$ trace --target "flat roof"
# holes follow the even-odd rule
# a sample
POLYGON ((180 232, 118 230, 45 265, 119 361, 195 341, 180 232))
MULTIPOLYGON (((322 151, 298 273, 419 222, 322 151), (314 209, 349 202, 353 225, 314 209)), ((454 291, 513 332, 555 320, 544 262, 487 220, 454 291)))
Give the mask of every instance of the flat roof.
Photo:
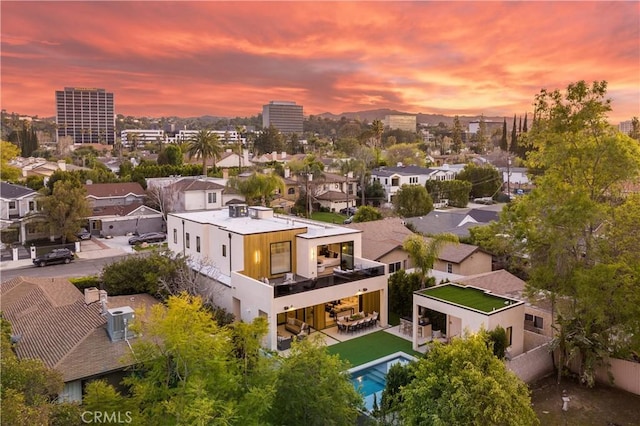
MULTIPOLYGON (((261 218, 251 218, 250 216, 236 217, 230 217, 228 208, 217 210, 208 210, 178 213, 170 213, 169 216, 174 216, 178 218, 194 222, 213 225, 234 233, 242 235, 258 234, 263 233, 296 229, 307 230, 297 236, 310 239, 331 236, 359 233, 359 231, 322 222, 318 222, 305 219, 301 220, 297 217, 277 216, 261 218)), ((249 206, 249 209, 266 210, 270 208, 249 206)))
POLYGON ((489 313, 515 305, 523 303, 519 301, 495 295, 490 293, 485 290, 472 287, 468 287, 451 284, 447 284, 418 291, 416 293, 429 298, 471 309, 477 311, 485 313, 489 313))

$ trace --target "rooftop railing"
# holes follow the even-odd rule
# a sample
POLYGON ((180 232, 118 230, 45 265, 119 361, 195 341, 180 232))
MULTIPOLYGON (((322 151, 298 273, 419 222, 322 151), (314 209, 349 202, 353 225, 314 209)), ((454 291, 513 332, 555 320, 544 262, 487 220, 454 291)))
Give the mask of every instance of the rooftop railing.
POLYGON ((386 270, 383 264, 382 266, 342 271, 344 270, 334 269, 333 274, 311 279, 295 275, 293 280, 287 281, 280 279, 270 281, 274 288, 274 298, 315 290, 322 288, 330 287, 347 283, 384 275, 386 270))

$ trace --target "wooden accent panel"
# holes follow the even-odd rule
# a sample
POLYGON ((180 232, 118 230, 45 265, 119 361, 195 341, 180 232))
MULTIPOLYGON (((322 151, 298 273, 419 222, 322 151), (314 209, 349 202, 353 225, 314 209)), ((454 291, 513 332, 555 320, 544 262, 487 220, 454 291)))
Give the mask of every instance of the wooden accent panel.
MULTIPOLYGON (((255 279, 259 279, 262 277, 273 278, 270 273, 270 247, 271 243, 291 241, 291 272, 295 273, 297 264, 296 253, 296 240, 295 235, 306 232, 306 230, 301 229, 289 230, 258 234, 248 235, 244 236, 244 274, 255 279)), ((279 274, 275 276, 283 276, 283 274, 279 274)))
POLYGON ((362 305, 364 312, 369 313, 373 311, 380 312, 380 291, 374 291, 363 294, 363 301, 362 305))

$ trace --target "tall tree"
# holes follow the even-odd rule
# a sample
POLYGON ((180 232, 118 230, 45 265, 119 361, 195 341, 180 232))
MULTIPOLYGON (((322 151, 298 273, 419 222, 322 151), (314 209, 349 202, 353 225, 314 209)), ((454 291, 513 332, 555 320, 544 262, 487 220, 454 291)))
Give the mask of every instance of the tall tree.
POLYGON ((55 182, 52 193, 43 197, 42 202, 42 209, 50 228, 50 232, 54 235, 61 235, 63 244, 68 238, 72 238, 78 231, 81 228, 82 224, 91 213, 91 208, 86 196, 86 191, 84 187, 76 181, 70 180, 62 180, 55 182))
POLYGON ((446 244, 456 244, 460 241, 457 236, 449 233, 442 233, 426 239, 424 236, 417 234, 407 236, 403 242, 402 247, 409 255, 417 269, 423 286, 428 272, 431 268, 432 270, 439 253, 446 244))
POLYGON ((259 154, 268 154, 274 152, 280 152, 284 150, 285 146, 284 138, 280 131, 271 124, 267 129, 263 129, 257 137, 254 143, 254 150, 259 154))
POLYGON ((18 179, 20 176, 20 170, 16 167, 9 165, 9 161, 18 156, 20 152, 20 150, 17 146, 10 142, 4 141, 0 141, 0 154, 1 158, 0 167, 0 178, 3 180, 8 180, 10 181, 18 179))
POLYGON ((462 148, 462 133, 463 133, 461 124, 458 115, 454 116, 452 135, 452 149, 454 153, 459 154, 462 148))
POLYGON ((632 128, 629 134, 630 137, 636 140, 640 140, 640 121, 637 117, 633 117, 631 121, 632 128))
POLYGON ((527 158, 527 167, 540 170, 542 174, 535 178, 536 189, 517 204, 513 220, 520 223, 522 241, 531 265, 529 284, 534 292, 545 290, 563 303, 554 304, 561 329, 556 341, 562 355, 561 366, 571 358, 578 357, 582 364, 581 377, 588 384, 593 384, 595 367, 603 362, 605 353, 617 350, 624 341, 619 335, 640 333, 640 324, 631 317, 637 317, 638 296, 637 285, 637 264, 624 256, 612 257, 604 254, 620 243, 615 238, 601 234, 600 229, 615 221, 616 208, 623 195, 623 185, 640 177, 640 147, 635 141, 612 128, 607 121, 607 114, 610 110, 610 100, 606 98, 607 81, 594 82, 590 85, 582 81, 568 85, 566 92, 542 90, 536 98, 535 109, 536 122, 526 137, 533 147, 527 158))
POLYGON ((371 129, 376 140, 376 143, 375 148, 381 148, 382 146, 382 136, 384 132, 384 125, 382 121, 377 119, 373 120, 371 125, 371 129))
POLYGON ((433 202, 425 187, 420 185, 411 185, 403 184, 395 195, 393 201, 395 211, 402 217, 412 217, 425 215, 433 209, 433 202))
POLYGON ((530 394, 526 384, 506 368, 503 362, 494 356, 484 333, 473 335, 468 335, 463 339, 454 339, 447 345, 437 344, 421 359, 413 365, 414 379, 402 389, 401 394, 404 401, 401 407, 402 425, 442 425, 446 424, 483 425, 493 424, 508 425, 538 425, 539 421, 531 406, 530 394))
POLYGON ((417 144, 413 143, 403 143, 401 144, 397 144, 390 146, 386 149, 386 159, 388 164, 395 165, 399 163, 406 166, 418 166, 423 167, 425 164, 425 154, 419 149, 417 144))
POLYGON ((354 216, 353 221, 357 223, 362 222, 374 221, 378 220, 383 219, 383 217, 379 210, 374 207, 368 206, 360 206, 354 216))
POLYGON ((464 168, 456 177, 456 179, 470 182, 472 186, 471 195, 473 198, 482 197, 493 197, 499 190, 502 186, 503 182, 501 174, 496 168, 491 165, 486 165, 478 166, 472 163, 468 163, 464 168))
POLYGON ((202 159, 203 169, 203 175, 207 176, 207 161, 209 158, 213 158, 214 162, 221 153, 223 149, 218 137, 216 134, 208 130, 201 130, 192 137, 188 143, 186 152, 190 159, 194 157, 202 159))
POLYGON ((513 124, 512 129, 511 135, 510 152, 517 155, 518 153, 518 141, 517 137, 516 120, 516 115, 514 114, 513 124))
POLYGON ((527 121, 528 117, 528 113, 525 113, 524 123, 523 126, 522 131, 523 133, 527 133, 528 131, 528 126, 527 121))
POLYGON ((235 189, 243 195, 244 195, 248 203, 253 204, 259 204, 263 206, 268 206, 269 201, 274 197, 276 191, 278 190, 283 194, 285 190, 285 184, 283 179, 278 175, 274 173, 268 175, 253 173, 249 178, 233 178, 228 181, 227 186, 235 189))
POLYGON ((500 149, 505 152, 509 151, 508 150, 507 128, 506 117, 505 119, 504 117, 502 134, 500 144, 500 149))
POLYGON ((486 121, 483 114, 481 115, 479 124, 479 128, 476 136, 478 147, 478 152, 482 154, 487 151, 488 139, 488 135, 486 121))
POLYGON ((271 410, 272 424, 287 426, 308 425, 355 425, 359 412, 363 407, 362 396, 354 387, 345 371, 349 366, 336 355, 330 355, 321 339, 313 338, 318 336, 312 335, 312 337, 293 343, 290 355, 282 360, 275 386, 276 391, 271 410))

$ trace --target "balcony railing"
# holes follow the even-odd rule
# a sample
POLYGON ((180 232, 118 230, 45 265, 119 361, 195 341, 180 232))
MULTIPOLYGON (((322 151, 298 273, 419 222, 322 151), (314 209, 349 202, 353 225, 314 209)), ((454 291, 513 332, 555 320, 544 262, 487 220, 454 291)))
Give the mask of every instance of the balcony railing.
POLYGON ((291 281, 287 282, 283 279, 278 279, 271 282, 274 287, 274 298, 315 290, 322 288, 330 287, 347 283, 384 275, 385 271, 384 265, 381 266, 345 271, 334 270, 333 275, 319 277, 311 279, 297 276, 291 281))

